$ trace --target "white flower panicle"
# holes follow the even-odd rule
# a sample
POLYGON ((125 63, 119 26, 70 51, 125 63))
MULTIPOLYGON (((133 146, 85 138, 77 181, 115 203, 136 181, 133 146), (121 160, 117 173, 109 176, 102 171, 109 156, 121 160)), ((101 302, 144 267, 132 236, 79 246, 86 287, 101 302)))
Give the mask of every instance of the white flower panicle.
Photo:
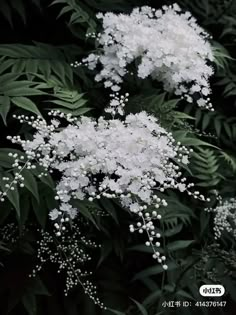
MULTIPOLYGON (((83 63, 87 65, 89 69, 94 70, 98 64, 103 68, 95 77, 96 81, 104 81, 105 87, 110 88, 115 92, 119 91, 125 75, 129 72, 129 66, 133 61, 137 61, 137 76, 143 80, 149 76, 153 79, 163 83, 165 90, 172 92, 183 97, 191 103, 195 100, 200 107, 212 109, 212 105, 209 98, 211 91, 209 84, 209 78, 213 75, 213 70, 209 63, 213 61, 213 52, 208 41, 209 35, 196 23, 196 19, 188 12, 182 12, 179 5, 175 4, 171 6, 163 6, 162 9, 157 10, 147 6, 136 8, 130 14, 100 13, 96 16, 103 21, 103 31, 97 35, 97 40, 100 47, 101 53, 91 53, 87 58, 83 59, 83 63)), ((81 65, 77 62, 71 65, 76 66, 81 65)))
POLYGON ((212 212, 215 214, 214 219, 214 225, 215 239, 219 239, 224 231, 231 234, 235 239, 236 237, 236 200, 235 198, 231 198, 227 200, 224 201, 220 198, 219 205, 214 208, 210 208, 204 209, 208 212, 212 212))
POLYGON ((148 236, 147 246, 152 246, 154 253, 153 257, 161 263, 165 260, 158 251, 160 234, 156 233, 153 221, 161 219, 161 215, 155 210, 162 206, 167 206, 167 202, 158 196, 158 192, 164 192, 167 188, 176 189, 182 192, 187 191, 188 194, 204 201, 204 196, 197 191, 191 192, 192 183, 186 185, 186 178, 183 177, 178 164, 187 164, 189 152, 187 148, 175 142, 171 134, 160 126, 156 118, 144 112, 129 115, 122 121, 118 119, 106 120, 102 117, 97 120, 87 117, 76 118, 57 112, 51 112, 50 115, 54 116, 49 124, 40 117, 35 120, 29 120, 20 115, 19 119, 27 122, 37 130, 32 140, 22 140, 19 136, 9 137, 13 143, 19 143, 23 148, 28 159, 28 167, 33 167, 35 162, 47 170, 55 170, 61 174, 61 178, 57 185, 55 198, 61 203, 59 209, 53 209, 50 213, 50 218, 55 221, 55 227, 59 237, 66 228, 66 223, 74 219, 80 210, 73 207, 73 199, 82 200, 87 199, 91 201, 102 198, 115 198, 119 200, 121 205, 140 218, 137 224, 129 226, 131 232, 137 230, 141 233, 145 232, 148 236), (66 118, 68 122, 67 127, 61 128, 57 116, 66 118))

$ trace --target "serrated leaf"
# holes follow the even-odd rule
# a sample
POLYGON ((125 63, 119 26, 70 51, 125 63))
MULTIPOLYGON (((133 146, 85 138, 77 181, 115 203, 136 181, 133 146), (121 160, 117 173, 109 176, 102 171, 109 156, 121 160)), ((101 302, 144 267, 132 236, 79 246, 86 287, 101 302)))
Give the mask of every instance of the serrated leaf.
POLYGON ((72 110, 75 110, 87 103, 87 100, 81 100, 77 102, 70 103, 62 100, 53 100, 48 102, 65 107, 72 110))
POLYGON ((29 96, 40 95, 44 95, 48 93, 46 93, 41 91, 35 88, 25 87, 20 87, 18 88, 6 90, 4 92, 5 95, 12 97, 22 97, 29 96))
POLYGON ((11 5, 19 15, 21 18, 24 24, 26 24, 26 12, 25 7, 20 1, 16 1, 12 0, 11 3, 11 5))
POLYGON ((22 108, 26 110, 34 113, 39 116, 41 116, 41 114, 34 103, 28 98, 24 97, 14 97, 11 99, 14 104, 18 107, 22 108))
POLYGON ((197 186, 204 187, 216 186, 221 180, 219 177, 217 178, 215 178, 207 182, 199 183, 196 184, 197 186))
POLYGON ((24 72, 26 62, 25 61, 25 60, 18 59, 20 60, 16 60, 15 59, 14 64, 12 68, 12 72, 18 75, 21 74, 22 74, 23 70, 24 72))
POLYGON ((19 77, 19 74, 11 73, 8 73, 4 74, 0 76, 0 79, 1 89, 3 85, 4 89, 8 89, 9 87, 9 85, 15 87, 15 83, 13 86, 13 82, 19 77))

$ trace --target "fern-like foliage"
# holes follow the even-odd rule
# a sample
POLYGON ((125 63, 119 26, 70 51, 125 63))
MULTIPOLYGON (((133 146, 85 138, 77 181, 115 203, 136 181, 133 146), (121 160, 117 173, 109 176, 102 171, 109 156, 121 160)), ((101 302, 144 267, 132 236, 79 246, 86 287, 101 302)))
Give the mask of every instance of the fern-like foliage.
MULTIPOLYGON (((96 27, 96 23, 94 18, 92 18, 96 15, 81 1, 73 0, 54 0, 51 5, 55 5, 59 4, 63 5, 63 6, 59 13, 58 18, 63 15, 68 14, 69 18, 68 26, 70 27, 74 34, 78 36, 79 38, 82 35, 75 31, 75 27, 79 25, 80 26, 85 26, 86 30, 87 33, 91 33, 95 32, 96 27)), ((81 37, 84 38, 84 36, 81 37)))
POLYGON ((194 13, 202 23, 206 26, 213 25, 217 24, 221 26, 222 30, 221 37, 228 35, 235 36, 236 28, 235 16, 236 12, 236 4, 234 0, 224 0, 226 1, 218 0, 210 0, 204 1, 206 0, 193 1, 189 2, 188 0, 180 0, 179 3, 188 10, 194 13))
POLYGON ((51 45, 44 44, 35 42, 34 45, 12 44, 0 45, 0 50, 1 68, 16 74, 20 74, 25 73, 30 80, 35 74, 43 74, 45 78, 49 78, 51 74, 56 76, 65 84, 67 83, 72 84, 73 80, 73 74, 72 70, 70 66, 70 62, 67 57, 64 50, 66 48, 55 47, 51 45))
POLYGON ((213 187, 217 185, 222 179, 222 177, 219 171, 219 161, 215 154, 213 150, 207 149, 199 148, 193 152, 192 157, 191 169, 194 175, 194 177, 198 179, 197 185, 203 187, 213 187))
POLYGON ((8 73, 3 75, 2 74, 0 82, 1 83, 0 92, 0 114, 5 124, 7 124, 7 115, 11 109, 11 105, 27 110, 37 115, 40 115, 40 112, 34 102, 29 99, 28 96, 33 96, 37 95, 37 96, 45 94, 44 92, 36 88, 36 83, 25 80, 19 80, 20 75, 8 73))
POLYGON ((74 116, 78 116, 84 114, 90 110, 90 108, 84 106, 87 102, 87 100, 83 98, 84 94, 80 93, 76 90, 70 90, 56 86, 54 89, 53 97, 57 99, 50 100, 49 103, 54 104, 55 104, 60 107, 54 108, 52 109, 57 110, 58 110, 65 113, 70 113, 74 116))
POLYGON ((194 119, 189 115, 185 113, 181 112, 177 110, 178 104, 180 100, 175 98, 173 100, 166 92, 162 93, 158 90, 150 90, 152 91, 147 90, 145 95, 145 91, 140 95, 136 95, 131 97, 128 104, 126 108, 127 112, 139 112, 144 110, 156 116, 161 121, 162 125, 170 129, 178 127, 182 127, 186 125, 186 120, 190 120, 194 119))
POLYGON ((224 71, 224 72, 218 75, 218 80, 216 84, 217 85, 223 87, 223 93, 224 97, 231 97, 229 96, 235 97, 236 93, 236 74, 230 69, 227 70, 229 71, 224 71))
POLYGON ((215 41, 211 43, 214 57, 214 63, 216 66, 217 74, 219 73, 217 72, 223 71, 225 72, 228 68, 229 70, 229 62, 235 59, 231 57, 227 49, 218 42, 215 41))
POLYGON ((83 94, 79 92, 79 87, 75 88, 74 83, 73 72, 66 55, 67 47, 59 48, 44 44, 39 43, 35 43, 35 46, 31 45, 11 44, 13 45, 0 45, 0 60, 1 58, 0 72, 1 76, 0 81, 0 115, 6 125, 7 121, 7 116, 13 106, 29 111, 37 115, 41 115, 41 109, 45 108, 44 104, 41 100, 46 98, 50 104, 48 109, 58 109, 67 113, 70 112, 77 116, 85 113, 90 109, 85 106, 87 101, 83 98, 83 94))
POLYGON ((206 21, 210 21, 207 23, 215 23, 216 19, 218 19, 226 9, 229 5, 230 6, 232 1, 231 0, 227 0, 223 2, 220 0, 210 0, 206 1, 204 0, 200 0, 196 2, 192 2, 190 3, 186 0, 180 0, 180 4, 183 6, 187 6, 190 11, 190 9, 202 19, 206 21))
POLYGON ((223 151, 221 151, 220 154, 221 157, 226 163, 227 164, 230 166, 234 173, 235 171, 236 173, 236 157, 234 156, 230 153, 223 151))
POLYGON ((229 141, 235 141, 236 137, 236 118, 234 117, 229 117, 216 111, 210 112, 205 111, 200 109, 194 109, 190 106, 186 106, 185 111, 186 113, 191 115, 191 116, 195 117, 195 126, 202 131, 210 132, 210 133, 214 134, 220 139, 221 139, 226 142, 229 141))

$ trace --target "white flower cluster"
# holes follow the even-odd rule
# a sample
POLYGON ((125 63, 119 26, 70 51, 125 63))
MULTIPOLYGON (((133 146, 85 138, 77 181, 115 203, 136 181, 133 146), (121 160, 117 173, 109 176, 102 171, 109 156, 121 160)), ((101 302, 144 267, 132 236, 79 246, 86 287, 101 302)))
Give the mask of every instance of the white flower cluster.
POLYGON ((214 208, 206 209, 207 212, 213 212, 215 213, 214 220, 214 225, 215 239, 217 239, 221 237, 223 231, 224 232, 225 231, 229 233, 235 238, 236 238, 236 200, 235 198, 231 198, 231 199, 223 201, 221 199, 218 206, 214 208))
POLYGON ((177 189, 182 192, 186 191, 203 201, 205 197, 196 191, 192 193, 188 190, 194 184, 186 184, 186 178, 183 177, 178 164, 187 164, 189 151, 179 143, 175 143, 173 136, 159 125, 156 118, 144 112, 129 115, 122 121, 118 119, 106 120, 102 117, 97 120, 87 117, 77 119, 62 113, 52 112, 53 117, 50 124, 41 118, 34 120, 25 119, 28 123, 37 129, 32 141, 28 140, 21 140, 18 135, 11 138, 12 142, 21 144, 29 161, 27 165, 33 166, 34 160, 46 170, 55 170, 61 174, 61 178, 56 188, 57 193, 55 198, 60 201, 60 208, 52 210, 50 214, 51 219, 55 221, 55 227, 59 237, 66 228, 66 223, 75 218, 80 209, 73 208, 73 199, 80 200, 87 199, 91 201, 102 198, 117 198, 123 207, 140 217, 140 221, 130 227, 131 232, 137 230, 141 233, 146 232, 148 236, 147 246, 152 246, 154 253, 153 257, 162 264, 166 257, 161 258, 158 251, 160 234, 155 232, 153 220, 162 218, 153 208, 157 209, 161 206, 167 206, 167 202, 158 196, 158 192, 164 192, 166 188, 177 189), (60 122, 56 117, 67 118, 68 127, 60 128, 60 122))
MULTIPOLYGON (((202 28, 198 26, 194 17, 188 12, 181 12, 179 5, 175 4, 171 6, 164 6, 159 10, 146 6, 140 8, 136 8, 129 14, 100 13, 96 16, 102 20, 103 24, 103 31, 96 36, 102 53, 92 53, 82 61, 92 70, 99 64, 103 69, 94 77, 98 81, 104 81, 104 85, 116 92, 120 90, 124 77, 129 71, 128 67, 135 60, 137 67, 137 76, 142 79, 146 78, 150 76, 155 80, 162 82, 166 91, 170 91, 185 98, 190 103, 196 100, 198 106, 209 109, 213 109, 209 97, 211 92, 209 84, 209 78, 213 74, 213 70, 209 63, 213 61, 213 53, 210 45, 208 41, 209 36, 202 28)), ((78 66, 78 62, 73 65, 78 66)))

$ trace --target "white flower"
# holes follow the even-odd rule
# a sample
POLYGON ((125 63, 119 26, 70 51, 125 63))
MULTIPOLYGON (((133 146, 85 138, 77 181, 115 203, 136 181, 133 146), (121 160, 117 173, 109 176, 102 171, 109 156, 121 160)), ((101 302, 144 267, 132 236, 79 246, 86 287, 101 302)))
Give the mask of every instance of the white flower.
POLYGON ((186 189, 186 185, 181 183, 179 184, 178 185, 178 189, 181 191, 179 192, 184 192, 186 189))
POLYGON ((98 63, 102 66, 102 70, 96 76, 96 81, 104 81, 105 87, 109 87, 115 92, 120 90, 120 86, 124 77, 128 71, 127 66, 138 58, 140 62, 137 66, 137 73, 138 77, 143 79, 150 76, 155 80, 162 82, 166 91, 173 91, 178 95, 183 95, 189 103, 193 103, 193 97, 200 100, 196 103, 201 107, 211 109, 212 106, 208 99, 211 92, 209 85, 209 78, 213 74, 213 70, 209 63, 213 61, 213 53, 210 45, 207 40, 209 36, 202 28, 197 25, 196 21, 189 12, 182 12, 177 4, 170 6, 165 6, 160 10, 156 10, 147 6, 139 8, 135 8, 129 15, 112 13, 100 14, 99 17, 103 23, 103 31, 99 35, 97 39, 100 46, 101 53, 96 54, 92 53, 82 61, 92 70, 98 63))
MULTIPOLYGON (((161 127, 156 118, 144 112, 137 114, 130 114, 123 120, 116 119, 106 120, 101 116, 97 121, 89 117, 73 118, 60 113, 60 117, 68 119, 68 127, 54 129, 54 123, 47 125, 43 119, 39 118, 33 123, 37 131, 32 141, 22 141, 18 135, 11 140, 21 144, 31 165, 35 161, 46 170, 56 170, 61 176, 56 187, 56 198, 59 202, 59 210, 55 209, 49 213, 51 220, 60 220, 59 230, 63 225, 63 223, 75 218, 80 211, 72 206, 74 200, 82 200, 86 199, 92 202, 94 199, 107 198, 116 198, 127 210, 141 218, 146 231, 151 243, 154 238, 150 236, 155 228, 151 217, 146 209, 153 206, 157 209, 161 206, 167 206, 166 201, 157 195, 159 191, 163 193, 166 189, 177 189, 181 192, 187 190, 189 194, 193 194, 200 199, 205 200, 198 192, 191 193, 189 189, 193 184, 184 184, 185 178, 182 178, 175 160, 187 162, 189 151, 178 143, 176 144, 171 134, 161 127)), ((154 219, 161 219, 154 210, 154 219)), ((143 228, 138 229, 143 234, 143 228)), ((153 244, 154 249, 158 245, 153 244)), ((132 226, 131 230, 136 231, 132 226)))
POLYGON ((188 156, 187 157, 186 155, 182 157, 182 163, 184 164, 188 164, 189 163, 188 156))
POLYGON ((59 212, 57 209, 52 209, 54 210, 51 210, 49 214, 50 218, 50 219, 54 221, 55 220, 59 217, 60 213, 59 212))

